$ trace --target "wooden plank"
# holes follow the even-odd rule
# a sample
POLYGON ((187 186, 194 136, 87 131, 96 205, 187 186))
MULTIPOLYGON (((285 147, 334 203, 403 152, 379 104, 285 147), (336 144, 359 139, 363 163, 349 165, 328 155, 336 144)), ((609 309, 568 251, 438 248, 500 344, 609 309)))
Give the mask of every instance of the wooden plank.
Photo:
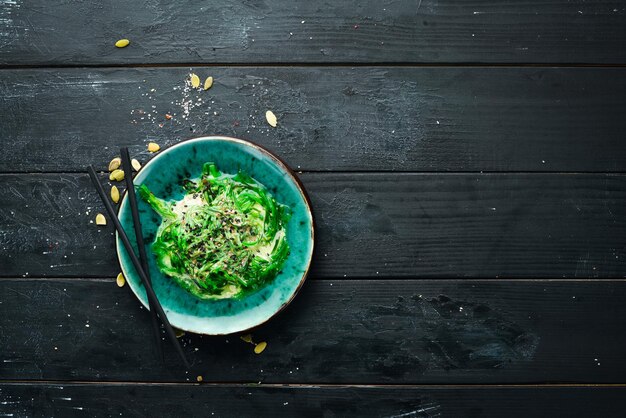
POLYGON ((42 383, 33 385, 19 384, 0 384, 0 413, 21 417, 38 416, 72 417, 151 416, 157 411, 159 417, 226 417, 235 415, 239 417, 260 417, 272 416, 305 417, 334 416, 408 418, 452 417, 515 418, 564 416, 585 418, 593 416, 609 417, 622 417, 626 405, 624 387, 482 387, 475 388, 461 387, 319 387, 273 386, 269 387, 186 385, 91 384, 87 385, 42 383))
POLYGON ((249 139, 270 148, 297 170, 440 171, 575 171, 626 172, 624 133, 626 129, 626 69, 589 68, 329 68, 194 68, 202 76, 215 76, 214 86, 207 92, 184 92, 184 85, 190 69, 184 68, 6 70, 1 72, 0 95, 0 138, 3 148, 0 172, 79 171, 91 163, 104 167, 123 144, 135 152, 145 152, 147 141, 156 141, 163 146, 205 134, 221 134, 249 139), (270 129, 263 116, 271 108, 279 117, 278 129, 270 129), (167 112, 175 117, 166 121, 167 112))
POLYGON ((270 4, 230 1, 218 4, 183 1, 172 2, 158 1, 130 3, 118 0, 84 2, 77 6, 73 3, 13 0, 3 2, 0 14, 3 26, 0 32, 1 65, 66 65, 140 63, 267 63, 405 62, 554 63, 626 63, 624 26, 626 22, 623 2, 606 0, 593 2, 557 0, 523 3, 511 0, 497 2, 478 0, 470 3, 457 0, 403 0, 391 3, 368 1, 331 2, 285 1, 270 4), (121 38, 130 38, 130 46, 120 51, 113 44, 121 38))
MULTIPOLYGON (((312 272, 313 277, 346 277, 493 278, 502 277, 572 278, 625 277, 623 260, 626 256, 623 238, 626 234, 626 176, 609 174, 465 174, 305 173, 300 175, 311 196, 317 223, 317 240, 312 272)), ((0 276, 61 276, 94 277, 114 276, 118 273, 112 226, 97 228, 92 222, 96 213, 104 212, 86 174, 0 174, 0 258, 2 265, 0 276)))
POLYGON ((622 330, 626 324, 626 281, 573 281, 353 280, 314 280, 307 282, 295 301, 277 317, 251 333, 255 342, 266 341, 269 345, 261 355, 254 354, 252 345, 244 342, 237 336, 213 337, 186 334, 181 340, 193 368, 186 373, 171 345, 165 343, 165 365, 159 363, 153 353, 149 315, 140 305, 128 287, 118 288, 113 280, 39 279, 2 279, 0 283, 1 318, 0 375, 5 380, 146 381, 193 382, 199 374, 207 382, 298 383, 317 384, 402 384, 443 383, 448 384, 561 382, 578 383, 624 383, 626 364, 623 354, 626 338, 622 330))

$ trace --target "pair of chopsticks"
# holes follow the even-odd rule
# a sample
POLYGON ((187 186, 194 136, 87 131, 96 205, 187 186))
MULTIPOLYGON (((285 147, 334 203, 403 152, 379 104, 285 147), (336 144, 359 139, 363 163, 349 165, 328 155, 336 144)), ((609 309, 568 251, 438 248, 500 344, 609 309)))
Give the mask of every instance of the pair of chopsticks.
POLYGON ((90 165, 87 170, 92 182, 102 201, 110 218, 114 225, 135 269, 139 275, 145 288, 149 303, 152 324, 157 342, 157 350, 159 357, 163 359, 160 328, 156 316, 161 319, 168 337, 181 357, 186 367, 190 367, 182 348, 170 323, 152 287, 147 260, 137 205, 136 193, 132 179, 132 168, 128 148, 124 147, 121 150, 121 157, 126 181, 128 198, 131 209, 140 261, 134 251, 128 237, 119 220, 114 209, 97 177, 94 167, 90 165))

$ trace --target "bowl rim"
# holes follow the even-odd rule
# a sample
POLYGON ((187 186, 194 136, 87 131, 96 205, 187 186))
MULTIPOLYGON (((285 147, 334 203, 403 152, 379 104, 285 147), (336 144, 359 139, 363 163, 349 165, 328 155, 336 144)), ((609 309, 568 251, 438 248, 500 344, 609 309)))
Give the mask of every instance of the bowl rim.
MULTIPOLYGON (((218 135, 207 135, 203 136, 184 139, 173 144, 163 147, 157 155, 155 155, 139 169, 133 178, 133 186, 135 183, 135 179, 145 167, 149 167, 151 163, 160 157, 178 146, 194 142, 200 142, 208 140, 213 141, 226 141, 240 144, 254 148, 266 155, 282 168, 290 177, 295 183, 300 194, 303 198, 311 222, 310 233, 311 246, 308 257, 306 268, 297 286, 289 298, 271 315, 262 321, 244 329, 230 332, 216 333, 209 333, 195 329, 190 329, 183 326, 175 325, 171 325, 178 329, 202 335, 228 335, 250 331, 266 323, 285 309, 293 300, 301 289, 309 274, 313 258, 315 247, 315 219, 310 198, 302 182, 296 174, 284 160, 263 146, 251 141, 233 137, 218 135)), ((121 247, 120 244, 119 234, 116 230, 115 237, 115 242, 117 259, 121 270, 125 277, 128 277, 122 262, 120 254, 121 247)), ((126 203, 126 199, 128 190, 124 190, 117 209, 118 217, 126 203)), ((130 281, 128 281, 130 287, 134 295, 147 310, 149 305, 143 301, 130 281)))

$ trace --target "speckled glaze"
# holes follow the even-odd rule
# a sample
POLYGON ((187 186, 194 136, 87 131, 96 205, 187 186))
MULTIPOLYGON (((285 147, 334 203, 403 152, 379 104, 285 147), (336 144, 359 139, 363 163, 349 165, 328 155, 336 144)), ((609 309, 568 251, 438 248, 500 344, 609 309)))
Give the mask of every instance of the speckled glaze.
MULTIPOLYGON (((221 171, 233 174, 242 169, 268 188, 278 201, 289 206, 293 214, 287 226, 287 237, 291 252, 281 273, 264 288, 239 300, 203 301, 186 292, 158 270, 151 248, 146 248, 149 259, 149 267, 154 290, 172 325, 183 330, 204 334, 217 335, 233 333, 247 330, 265 322, 287 305, 293 298, 306 278, 311 261, 314 243, 314 227, 310 205, 304 189, 288 167, 269 152, 252 143, 234 138, 213 136, 187 140, 162 151, 144 166, 134 179, 134 185, 145 184, 160 198, 178 200, 185 194, 180 184, 183 179, 200 177, 203 163, 213 161, 221 171)), ((132 290, 144 306, 148 306, 145 290, 118 236, 117 238, 117 253, 122 270, 132 290)), ((138 199, 138 208, 141 219, 144 238, 147 246, 152 244, 161 219, 142 199, 138 199)), ((136 249, 130 206, 125 195, 119 208, 119 219, 136 249)))

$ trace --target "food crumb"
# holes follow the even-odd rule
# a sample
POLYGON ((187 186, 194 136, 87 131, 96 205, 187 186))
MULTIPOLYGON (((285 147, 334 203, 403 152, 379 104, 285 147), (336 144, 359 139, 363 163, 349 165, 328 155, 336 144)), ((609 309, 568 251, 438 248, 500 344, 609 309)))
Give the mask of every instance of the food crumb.
POLYGON ((265 350, 267 346, 267 342, 261 342, 255 345, 254 351, 256 354, 260 354, 265 350))
POLYGON ((130 41, 127 39, 119 39, 115 44, 116 47, 119 48, 124 48, 130 44, 130 41))
POLYGON ((95 219, 96 225, 103 226, 107 224, 106 218, 105 218, 103 214, 99 213, 98 212, 95 219))
POLYGON ((132 159, 131 162, 132 167, 135 171, 139 171, 141 169, 141 165, 137 159, 132 159))
POLYGON ((122 287, 125 285, 125 279, 122 273, 119 273, 117 276, 116 280, 117 286, 121 288, 122 287))
POLYGON ((194 73, 191 73, 190 76, 190 83, 193 88, 198 88, 200 84, 200 80, 198 76, 194 73))
POLYGON ((212 87, 213 83, 213 78, 214 77, 210 76, 205 80, 204 87, 203 85, 205 91, 212 87))
POLYGON ((198 375, 196 379, 198 382, 202 382, 203 381, 203 377, 200 375, 198 375))
POLYGON ((119 168, 121 164, 121 158, 119 157, 114 157, 110 162, 108 166, 108 171, 111 172, 119 168))
POLYGON ((241 335, 240 338, 241 340, 247 343, 253 343, 252 339, 252 335, 251 334, 241 335))
POLYGON ((269 125, 273 127, 276 127, 277 125, 277 118, 273 112, 271 110, 267 110, 266 113, 266 119, 269 125))
POLYGON ((114 203, 118 203, 119 201, 120 196, 119 189, 114 185, 112 187, 110 192, 111 198, 114 203))
POLYGON ((116 169, 112 172, 110 173, 109 178, 110 181, 122 181, 124 178, 124 171, 120 169, 116 169))
POLYGON ((160 146, 157 144, 153 142, 150 142, 148 145, 147 150, 152 153, 158 152, 160 150, 160 146))

